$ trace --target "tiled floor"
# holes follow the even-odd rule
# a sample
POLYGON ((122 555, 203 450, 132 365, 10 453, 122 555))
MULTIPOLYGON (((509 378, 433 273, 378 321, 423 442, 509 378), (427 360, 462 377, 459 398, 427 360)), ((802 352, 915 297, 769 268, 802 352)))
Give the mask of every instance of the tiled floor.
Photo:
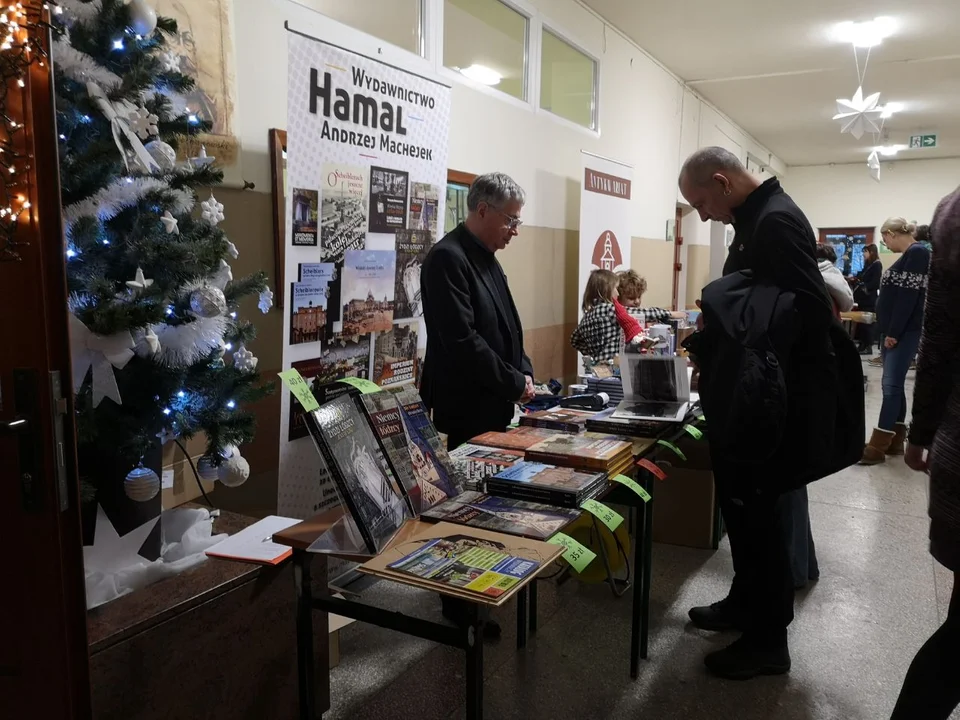
MULTIPOLYGON (((506 633, 500 642, 486 646, 486 718, 537 720, 624 718, 739 720, 875 720, 888 717, 913 654, 939 624, 951 591, 951 575, 935 565, 927 550, 926 490, 924 477, 909 472, 900 460, 873 468, 854 467, 810 487, 811 515, 821 568, 821 580, 797 596, 797 617, 790 630, 793 669, 789 676, 733 684, 707 676, 701 656, 733 638, 697 631, 687 623, 687 608, 723 597, 732 570, 726 543, 716 553, 663 545, 654 546, 651 649, 637 682, 629 680, 629 595, 616 601, 605 587, 541 583, 540 630, 524 652, 515 651, 513 607, 498 612, 506 633)), ((342 633, 342 664, 332 672, 332 708, 325 718, 351 720, 409 718, 428 720, 463 717, 462 653, 376 628, 354 624, 342 633)), ((436 597, 381 583, 369 592, 371 601, 424 616, 439 614, 436 597)), ((868 369, 868 423, 874 422, 879 409, 879 370, 868 369)))

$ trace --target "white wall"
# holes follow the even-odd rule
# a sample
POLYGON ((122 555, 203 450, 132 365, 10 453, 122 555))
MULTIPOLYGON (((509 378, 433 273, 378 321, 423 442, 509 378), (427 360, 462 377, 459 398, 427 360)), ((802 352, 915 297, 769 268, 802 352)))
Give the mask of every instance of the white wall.
POLYGON ((960 186, 960 159, 891 162, 882 164, 880 183, 873 181, 865 164, 825 166, 793 167, 783 181, 784 187, 805 213, 815 228, 828 227, 879 226, 890 216, 900 216, 923 225, 928 223, 940 199, 960 186))
MULTIPOLYGON (((477 173, 497 169, 511 174, 528 192, 529 202, 524 214, 525 222, 540 227, 575 229, 579 227, 580 149, 634 164, 634 237, 663 238, 667 221, 674 217, 677 198, 676 179, 682 157, 703 144, 735 144, 744 159, 747 152, 765 159, 770 153, 684 86, 679 81, 575 0, 535 0, 527 3, 543 13, 545 22, 568 36, 601 61, 599 135, 524 106, 517 101, 506 101, 445 74, 444 79, 454 85, 449 164, 454 169, 477 173)), ((238 0, 234 4, 238 74, 238 111, 243 177, 256 183, 258 190, 269 191, 270 176, 267 146, 267 129, 286 127, 286 21, 295 29, 422 74, 435 73, 437 65, 344 26, 289 0, 238 0)))

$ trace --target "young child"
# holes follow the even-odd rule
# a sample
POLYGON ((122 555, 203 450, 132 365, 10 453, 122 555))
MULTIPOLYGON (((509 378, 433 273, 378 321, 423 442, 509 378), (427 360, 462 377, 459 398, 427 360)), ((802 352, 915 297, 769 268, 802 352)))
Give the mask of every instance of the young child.
POLYGON ((631 315, 645 325, 663 323, 672 318, 681 319, 688 317, 686 313, 682 311, 671 312, 665 309, 652 307, 644 308, 640 307, 642 297, 647 289, 647 281, 631 269, 619 273, 618 293, 620 301, 631 315))
POLYGON ((625 340, 630 341, 642 333, 639 323, 629 315, 618 301, 618 278, 615 273, 604 270, 594 270, 589 277, 584 293, 582 307, 584 315, 571 337, 571 345, 586 357, 590 364, 610 363, 621 352, 625 340))

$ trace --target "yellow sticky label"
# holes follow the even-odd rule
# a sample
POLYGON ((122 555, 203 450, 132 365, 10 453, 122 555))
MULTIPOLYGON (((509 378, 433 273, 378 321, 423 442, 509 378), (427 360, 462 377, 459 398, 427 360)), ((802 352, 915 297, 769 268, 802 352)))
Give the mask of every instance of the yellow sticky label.
POLYGON ((702 439, 703 435, 702 431, 692 425, 687 424, 689 425, 685 425, 683 429, 692 437, 697 440, 702 439))
POLYGON ((310 412, 316 410, 320 407, 309 386, 305 380, 296 369, 292 369, 278 373, 282 381, 291 392, 304 409, 305 411, 310 412))
POLYGON ((651 498, 650 494, 640 485, 630 478, 624 475, 618 475, 613 478, 613 481, 624 485, 636 493, 644 502, 648 502, 651 498))
POLYGON ((561 546, 566 548, 562 556, 577 572, 581 572, 596 558, 596 554, 571 537, 563 533, 558 533, 546 541, 549 543, 561 546))
POLYGON ((381 387, 372 382, 372 381, 360 378, 351 377, 341 379, 338 381, 352 386, 359 390, 363 394, 371 394, 381 391, 381 387))
POLYGON ((686 461, 688 459, 683 452, 674 444, 668 441, 662 439, 657 441, 657 444, 670 450, 676 454, 682 461, 686 461))
POLYGON ((618 513, 607 506, 593 499, 589 499, 583 503, 581 507, 592 514, 612 532, 616 530, 623 522, 623 517, 618 513))

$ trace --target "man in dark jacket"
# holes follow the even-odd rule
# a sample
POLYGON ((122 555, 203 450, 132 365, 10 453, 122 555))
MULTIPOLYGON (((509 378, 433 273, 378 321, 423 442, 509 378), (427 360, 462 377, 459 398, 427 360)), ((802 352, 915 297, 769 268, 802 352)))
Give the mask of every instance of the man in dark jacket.
POLYGON ((507 175, 494 173, 478 177, 472 184, 467 197, 468 217, 435 245, 428 254, 420 277, 427 334, 427 345, 421 393, 438 429, 448 434, 448 444, 451 449, 486 431, 504 431, 513 418, 516 403, 533 399, 533 368, 523 349, 522 326, 505 275, 495 255, 518 235, 525 196, 522 189, 507 175))
POLYGON ((679 182, 681 193, 703 219, 734 225, 736 234, 723 269, 724 275, 750 269, 758 280, 793 294, 800 341, 781 360, 788 399, 786 427, 781 443, 763 463, 734 462, 719 452, 711 452, 718 497, 731 544, 735 576, 728 598, 709 606, 694 608, 689 613, 694 625, 707 630, 741 629, 742 637, 727 648, 707 655, 704 662, 716 676, 744 680, 762 674, 781 674, 791 669, 786 630, 793 617, 793 584, 790 567, 783 501, 789 492, 804 486, 818 475, 818 449, 833 447, 834 415, 828 410, 836 406, 836 371, 830 339, 833 311, 815 256, 816 239, 809 222, 774 177, 764 182, 744 169, 736 155, 717 147, 699 150, 684 163, 679 182))

